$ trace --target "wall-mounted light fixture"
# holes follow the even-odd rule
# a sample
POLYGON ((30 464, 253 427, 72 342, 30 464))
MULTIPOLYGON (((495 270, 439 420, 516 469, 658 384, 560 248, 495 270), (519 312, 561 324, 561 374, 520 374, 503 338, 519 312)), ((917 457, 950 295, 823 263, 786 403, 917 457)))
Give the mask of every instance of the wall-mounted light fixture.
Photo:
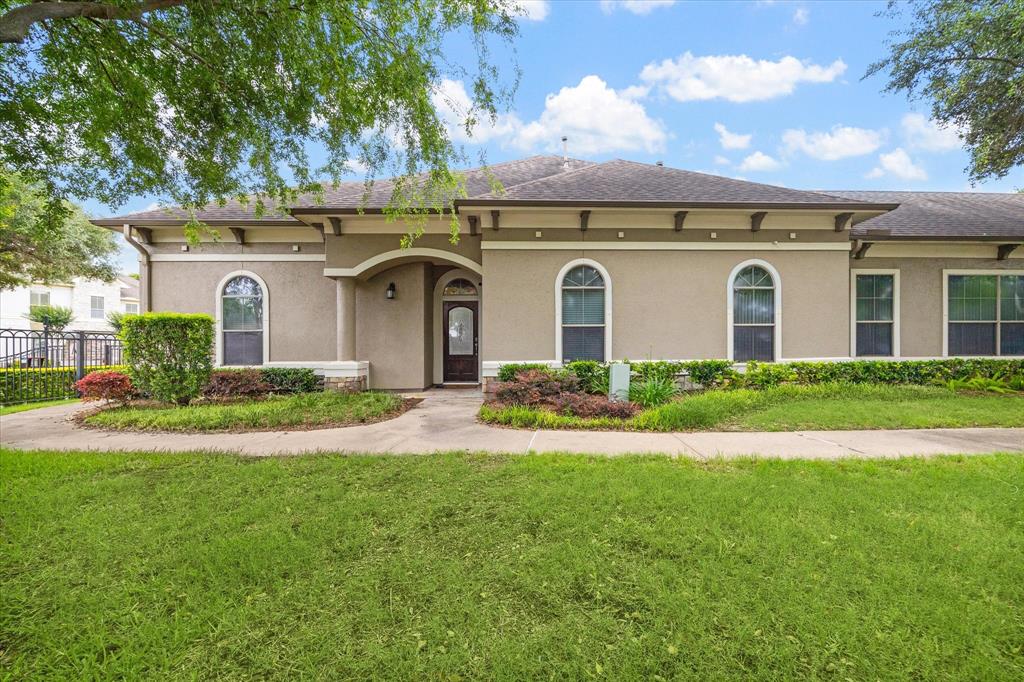
POLYGON ((394 282, 390 282, 386 290, 386 298, 389 300, 394 300, 396 292, 396 287, 394 282))

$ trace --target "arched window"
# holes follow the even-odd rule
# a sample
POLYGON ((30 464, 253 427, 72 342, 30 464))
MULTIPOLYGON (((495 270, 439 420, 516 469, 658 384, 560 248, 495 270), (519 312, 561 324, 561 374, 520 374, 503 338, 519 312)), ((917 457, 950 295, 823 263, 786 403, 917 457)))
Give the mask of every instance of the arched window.
POLYGON ((442 294, 444 296, 473 296, 477 294, 477 289, 469 280, 462 278, 451 280, 444 288, 442 294))
POLYGON ((579 360, 596 360, 602 362, 606 360, 606 281, 598 269, 590 265, 578 265, 567 271, 561 281, 561 362, 579 360))
POLYGON ((748 264, 741 268, 732 281, 732 310, 733 360, 740 362, 753 360, 770 362, 776 359, 776 284, 771 273, 766 268, 756 264, 748 264))
POLYGON ((221 342, 222 354, 221 361, 223 365, 261 365, 264 361, 264 313, 265 293, 260 283, 253 277, 246 275, 238 275, 229 279, 223 286, 221 292, 221 342))

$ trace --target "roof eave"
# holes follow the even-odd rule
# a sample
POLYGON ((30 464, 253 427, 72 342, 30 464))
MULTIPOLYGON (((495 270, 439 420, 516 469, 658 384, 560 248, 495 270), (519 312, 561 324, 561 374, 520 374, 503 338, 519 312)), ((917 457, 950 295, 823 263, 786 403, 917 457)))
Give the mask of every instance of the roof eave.
POLYGON ((739 210, 756 209, 783 210, 830 210, 875 211, 883 212, 897 209, 900 204, 886 203, 842 202, 734 202, 722 201, 700 202, 640 201, 560 200, 529 200, 472 198, 455 200, 456 207, 532 207, 545 208, 568 207, 617 208, 686 209, 735 209, 739 210))
POLYGON ((991 242, 1024 242, 1024 233, 1017 235, 966 235, 962 234, 944 235, 940 234, 918 235, 897 235, 867 231, 863 233, 854 232, 851 236, 862 241, 911 241, 915 242, 954 241, 970 242, 974 241, 991 242))
MULTIPOLYGON (((139 227, 181 227, 191 221, 184 219, 133 219, 129 217, 119 218, 90 220, 92 224, 101 227, 116 229, 121 229, 125 224, 139 227)), ((215 227, 220 226, 228 226, 249 228, 270 227, 302 227, 303 223, 295 219, 269 220, 242 220, 220 219, 198 220, 198 222, 215 227)))

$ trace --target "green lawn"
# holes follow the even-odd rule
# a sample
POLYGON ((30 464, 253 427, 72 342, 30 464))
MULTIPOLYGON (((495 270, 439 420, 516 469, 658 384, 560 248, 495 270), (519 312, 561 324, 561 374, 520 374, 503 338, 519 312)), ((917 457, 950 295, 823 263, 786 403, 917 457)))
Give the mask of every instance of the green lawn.
POLYGON ((512 456, 309 457, 254 459, 207 455, 0 453, 0 643, 0 671, 14 679, 243 679, 658 679, 1023 679, 1024 675, 1024 458, 1016 455, 840 462, 724 461, 705 463, 654 457, 512 456))
POLYGON ((479 415, 484 422, 524 428, 577 429, 581 428, 659 431, 724 430, 756 431, 874 429, 998 426, 1024 427, 1024 395, 981 394, 957 392, 941 387, 846 384, 825 384, 808 386, 786 385, 764 390, 717 390, 685 396, 668 404, 647 410, 628 420, 606 418, 584 419, 523 407, 496 408, 484 405, 479 415))
POLYGON ((105 410, 85 418, 88 425, 111 429, 174 431, 207 431, 260 430, 320 427, 355 424, 376 421, 396 414, 403 404, 401 396, 388 393, 368 392, 348 394, 326 391, 322 392, 270 397, 264 400, 233 403, 207 404, 182 407, 128 407, 105 410))
POLYGON ((79 402, 77 398, 63 399, 35 402, 20 403, 9 405, 0 405, 0 416, 47 407, 62 405, 79 402))

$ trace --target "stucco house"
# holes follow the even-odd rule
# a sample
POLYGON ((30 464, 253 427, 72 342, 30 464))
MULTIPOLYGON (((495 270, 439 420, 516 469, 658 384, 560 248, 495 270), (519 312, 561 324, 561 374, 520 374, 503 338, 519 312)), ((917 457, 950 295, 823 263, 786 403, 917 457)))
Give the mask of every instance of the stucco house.
POLYGON ((393 390, 485 381, 507 362, 544 362, 554 366, 576 358, 679 360, 713 358, 772 360, 1024 355, 1024 194, 802 191, 623 160, 596 163, 553 156, 539 156, 466 171, 468 198, 455 201, 460 232, 457 244, 449 240, 449 217, 432 218, 412 248, 399 248, 406 224, 387 221, 382 211, 391 196, 392 183, 379 180, 367 196, 362 182, 327 188, 323 203, 307 201, 258 218, 237 202, 208 208, 197 216, 224 236, 192 248, 184 240, 185 213, 170 208, 93 221, 122 233, 140 252, 142 309, 209 313, 217 319, 216 361, 224 365, 311 366, 334 382, 393 390), (504 192, 492 192, 491 174, 503 184, 504 192))

